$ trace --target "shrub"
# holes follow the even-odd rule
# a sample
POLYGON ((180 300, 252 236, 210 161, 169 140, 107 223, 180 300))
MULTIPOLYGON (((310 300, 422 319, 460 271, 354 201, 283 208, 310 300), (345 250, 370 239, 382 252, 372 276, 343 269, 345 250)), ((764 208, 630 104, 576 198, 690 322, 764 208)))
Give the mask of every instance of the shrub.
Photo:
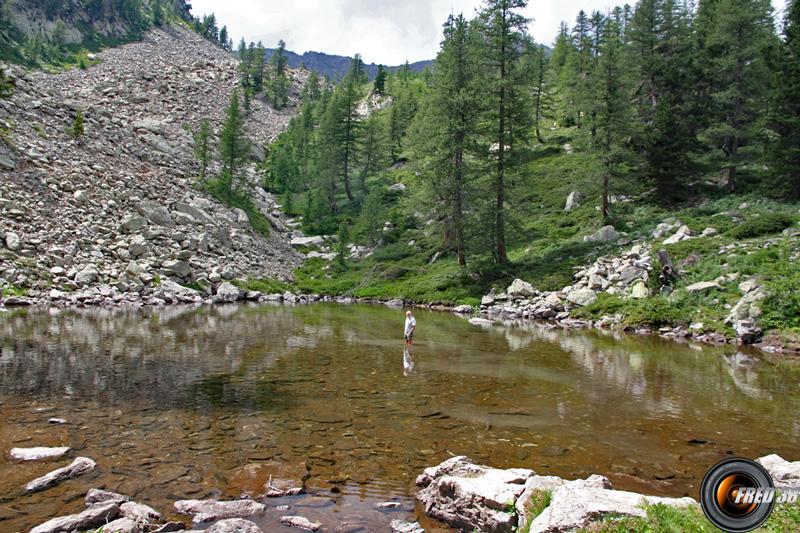
POLYGON ((728 235, 736 239, 746 239, 779 232, 791 226, 795 222, 793 218, 787 215, 779 213, 768 213, 750 219, 730 230, 728 235))

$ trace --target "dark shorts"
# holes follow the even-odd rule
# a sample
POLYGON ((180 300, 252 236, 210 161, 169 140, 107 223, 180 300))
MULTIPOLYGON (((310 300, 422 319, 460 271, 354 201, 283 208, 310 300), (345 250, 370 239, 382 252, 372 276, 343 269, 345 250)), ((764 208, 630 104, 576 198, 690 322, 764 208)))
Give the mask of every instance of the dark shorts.
POLYGON ((412 340, 413 338, 414 333, 412 332, 405 334, 405 340, 408 341, 412 340))

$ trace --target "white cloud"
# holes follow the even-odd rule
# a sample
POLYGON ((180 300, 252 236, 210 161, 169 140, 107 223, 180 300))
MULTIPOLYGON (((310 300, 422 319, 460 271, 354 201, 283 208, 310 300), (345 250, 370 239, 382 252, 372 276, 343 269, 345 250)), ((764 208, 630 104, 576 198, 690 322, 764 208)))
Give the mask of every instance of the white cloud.
MULTIPOLYGON (((441 37, 441 26, 450 13, 463 13, 470 18, 482 3, 478 0, 197 0, 192 1, 194 15, 215 12, 220 25, 227 25, 235 41, 242 37, 247 41, 263 41, 266 46, 273 46, 280 39, 284 39, 289 49, 300 53, 311 50, 350 56, 360 52, 366 61, 393 65, 435 57, 441 37)), ((551 44, 557 34, 560 22, 564 19, 572 25, 578 11, 605 11, 621 3, 606 0, 533 0, 523 14, 533 19, 530 30, 537 42, 551 44)), ((773 0, 773 5, 781 11, 787 0, 773 0)))

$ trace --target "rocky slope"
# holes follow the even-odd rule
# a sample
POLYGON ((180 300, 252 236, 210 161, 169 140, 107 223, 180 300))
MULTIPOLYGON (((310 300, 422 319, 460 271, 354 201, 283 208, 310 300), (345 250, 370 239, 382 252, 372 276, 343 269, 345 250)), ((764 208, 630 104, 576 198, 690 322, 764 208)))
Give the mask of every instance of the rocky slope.
MULTIPOLYGON (((67 298, 63 292, 95 290, 90 296, 135 301, 149 295, 161 279, 170 278, 181 283, 197 283, 211 289, 223 279, 258 277, 288 280, 301 259, 289 246, 289 234, 274 199, 262 190, 253 188, 255 203, 273 225, 267 238, 253 230, 244 211, 223 206, 195 187, 198 168, 192 153, 192 133, 206 117, 218 134, 230 96, 237 84, 236 59, 193 33, 178 27, 149 31, 142 41, 99 53, 99 63, 84 70, 75 69, 54 74, 11 69, 15 84, 14 95, 0 104, 0 285, 28 290, 29 297, 67 298), (85 134, 76 140, 67 133, 79 109, 85 117, 85 134)), ((292 115, 302 74, 293 72, 292 103, 286 111, 277 112, 256 99, 246 121, 255 159, 263 158, 263 147, 284 129, 292 115)), ((255 182, 255 168, 252 164, 244 177, 249 183, 255 182)))

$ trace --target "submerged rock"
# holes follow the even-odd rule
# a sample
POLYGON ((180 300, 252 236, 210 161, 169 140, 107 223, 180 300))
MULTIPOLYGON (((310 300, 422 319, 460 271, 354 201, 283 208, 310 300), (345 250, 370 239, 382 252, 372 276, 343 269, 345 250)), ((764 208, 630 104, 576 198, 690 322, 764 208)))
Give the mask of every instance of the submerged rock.
POLYGON ((217 501, 216 500, 183 500, 175 502, 174 507, 176 511, 181 514, 191 515, 194 523, 200 523, 231 518, 242 518, 262 513, 266 510, 266 506, 260 503, 249 500, 217 501))
POLYGON ((82 512, 77 514, 54 518, 40 525, 33 528, 29 533, 59 533, 67 531, 81 531, 100 527, 114 520, 119 514, 119 507, 114 503, 110 502, 91 506, 82 512))
POLYGON ((112 502, 114 503, 121 504, 130 500, 128 496, 108 491, 93 488, 88 491, 85 497, 85 503, 87 506, 102 503, 112 502))
POLYGON ((10 457, 15 460, 22 461, 35 461, 45 459, 59 458, 70 451, 70 447, 33 447, 31 448, 12 448, 10 451, 10 457))
POLYGON ((290 527, 294 527, 302 529, 309 531, 318 531, 321 527, 321 523, 316 522, 312 522, 304 517, 300 516, 283 516, 280 520, 282 524, 286 525, 290 527))
POLYGON ((424 529, 421 526, 418 522, 406 522, 398 519, 392 521, 390 526, 392 533, 425 533, 424 529))
POLYGON ((217 522, 206 530, 207 533, 262 533, 262 529, 253 522, 251 521, 239 518, 231 518, 217 522))
POLYGON ((43 476, 32 481, 26 485, 26 491, 30 492, 34 492, 46 489, 59 483, 65 480, 74 478, 88 473, 94 470, 96 466, 95 462, 88 458, 82 457, 77 457, 70 465, 53 471, 43 476))

